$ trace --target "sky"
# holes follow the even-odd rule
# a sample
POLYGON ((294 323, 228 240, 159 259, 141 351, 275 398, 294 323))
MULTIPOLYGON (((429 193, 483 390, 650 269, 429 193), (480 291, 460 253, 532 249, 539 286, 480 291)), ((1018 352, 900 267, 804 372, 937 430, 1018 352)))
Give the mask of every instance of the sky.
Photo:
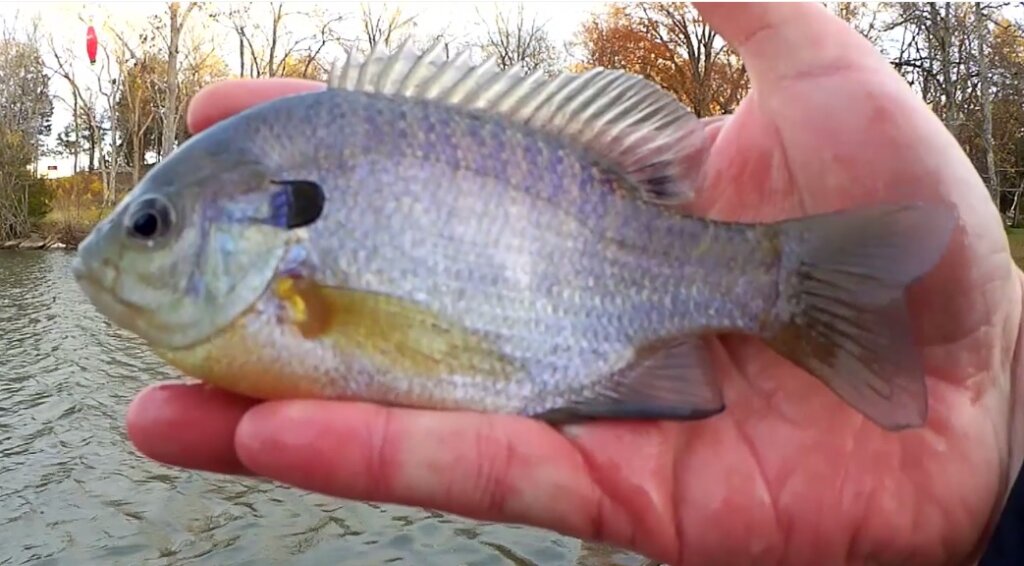
MULTIPOLYGON (((24 29, 34 17, 39 16, 40 30, 44 35, 52 35, 58 48, 67 47, 75 55, 74 64, 76 76, 95 84, 97 71, 105 73, 103 47, 112 40, 107 31, 109 27, 128 37, 148 27, 147 18, 166 11, 166 2, 141 1, 125 2, 95 2, 37 2, 31 3, 5 2, 0 5, 0 20, 6 25, 24 29), (100 47, 96 65, 89 65, 85 47, 86 30, 90 23, 96 28, 100 47)), ((416 35, 426 35, 446 28, 457 35, 470 35, 481 32, 480 17, 491 18, 497 9, 507 10, 516 8, 516 2, 450 2, 424 1, 420 2, 374 2, 375 7, 399 8, 404 16, 415 16, 416 35)), ((606 2, 574 1, 522 1, 527 19, 536 16, 538 22, 543 24, 557 46, 571 40, 581 24, 594 12, 604 9, 606 2)), ((351 13, 351 17, 335 28, 345 37, 356 37, 361 2, 326 2, 288 1, 286 10, 309 11, 318 8, 351 13)), ((221 41, 222 56, 237 73, 237 41, 230 30, 202 16, 188 23, 199 24, 205 31, 221 41)), ((40 173, 47 176, 63 176, 71 173, 72 158, 46 158, 40 164, 40 173), (49 166, 57 166, 57 171, 48 171, 49 166)), ((71 110, 63 100, 56 100, 51 140, 70 122, 71 110)), ((70 89, 62 78, 56 76, 51 82, 51 92, 70 101, 70 89)), ((218 8, 226 8, 241 2, 210 2, 218 8)), ((295 18, 288 27, 300 29, 304 22, 295 18)), ((48 61, 53 61, 46 48, 44 54, 48 61)))

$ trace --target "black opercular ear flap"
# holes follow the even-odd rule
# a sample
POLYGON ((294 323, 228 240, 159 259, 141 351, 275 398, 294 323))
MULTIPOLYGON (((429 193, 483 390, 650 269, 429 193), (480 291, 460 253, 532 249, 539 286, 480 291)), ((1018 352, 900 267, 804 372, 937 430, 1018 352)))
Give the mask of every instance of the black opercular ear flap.
POLYGON ((286 180, 273 182, 282 187, 271 196, 272 219, 274 224, 283 228, 292 229, 309 225, 316 221, 322 214, 325 202, 325 195, 320 185, 316 182, 305 180, 286 180))

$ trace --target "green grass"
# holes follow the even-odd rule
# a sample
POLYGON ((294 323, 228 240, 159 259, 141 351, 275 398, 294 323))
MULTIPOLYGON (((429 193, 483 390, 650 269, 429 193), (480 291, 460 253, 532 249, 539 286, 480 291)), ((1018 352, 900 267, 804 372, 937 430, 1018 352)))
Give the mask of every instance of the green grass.
POLYGON ((1024 267, 1024 228, 1009 228, 1006 231, 1012 257, 1018 266, 1024 267))

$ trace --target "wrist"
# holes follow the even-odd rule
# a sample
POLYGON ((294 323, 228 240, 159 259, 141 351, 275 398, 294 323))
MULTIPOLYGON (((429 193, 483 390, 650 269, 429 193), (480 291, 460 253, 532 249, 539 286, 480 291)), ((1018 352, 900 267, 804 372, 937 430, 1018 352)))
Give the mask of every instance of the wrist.
POLYGON ((1014 562, 1024 556, 1024 540, 1019 535, 1024 526, 1024 484, 1020 477, 1021 466, 1024 461, 1024 307, 1020 303, 1020 298, 1024 293, 1024 272, 1017 268, 1017 304, 1012 307, 1017 320, 1013 326, 1017 334, 1011 338, 1013 345, 1013 354, 1009 365, 1007 411, 1008 424, 1006 438, 1005 465, 1000 468, 1000 493, 974 554, 979 558, 972 563, 984 566, 1014 562))
MULTIPOLYGON (((1014 353, 1010 367, 1010 402, 1009 413, 1010 419, 1009 440, 1008 485, 1012 485, 1024 461, 1024 312, 1018 310, 1017 334, 1015 341, 1014 353)), ((1017 269, 1017 277, 1020 291, 1024 295, 1024 271, 1017 269)))

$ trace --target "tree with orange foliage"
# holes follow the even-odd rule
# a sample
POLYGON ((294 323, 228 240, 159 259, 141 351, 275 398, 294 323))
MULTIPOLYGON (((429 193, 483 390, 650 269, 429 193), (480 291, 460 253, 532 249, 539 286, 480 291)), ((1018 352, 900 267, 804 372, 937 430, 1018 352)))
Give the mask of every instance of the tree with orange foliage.
POLYGON ((578 35, 583 52, 577 70, 598 67, 622 69, 645 77, 671 92, 701 117, 732 112, 749 89, 749 81, 744 67, 737 54, 704 22, 690 5, 685 3, 638 3, 634 4, 613 4, 602 14, 596 15, 582 25, 578 35))

